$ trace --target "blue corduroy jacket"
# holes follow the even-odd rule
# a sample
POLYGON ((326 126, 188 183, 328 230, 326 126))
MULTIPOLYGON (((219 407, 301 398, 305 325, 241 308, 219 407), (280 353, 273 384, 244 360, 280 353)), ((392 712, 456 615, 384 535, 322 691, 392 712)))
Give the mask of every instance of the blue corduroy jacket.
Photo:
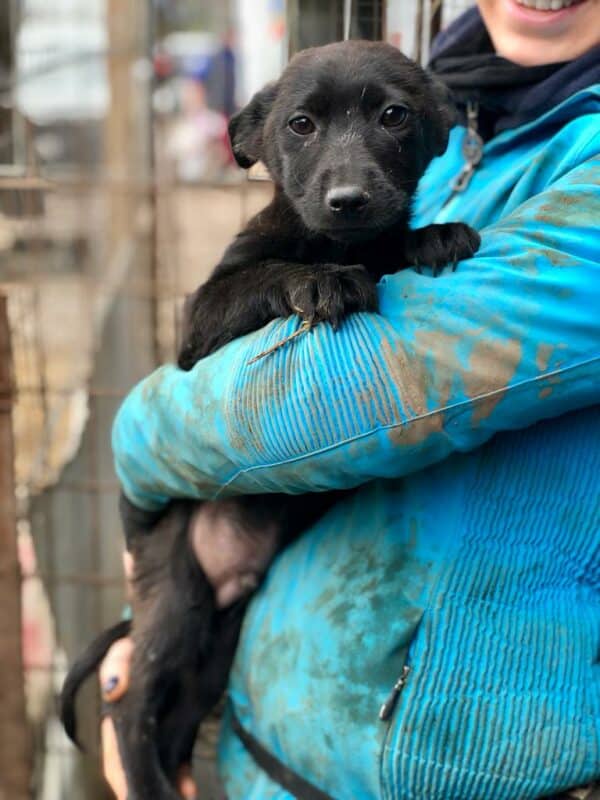
MULTIPOLYGON (((248 361, 298 327, 297 319, 280 320, 225 347, 185 374, 167 365, 142 382, 123 403, 114 427, 115 466, 128 497, 143 508, 157 508, 172 496, 210 498, 240 493, 305 492, 361 486, 279 557, 249 608, 232 676, 229 701, 244 726, 285 763, 336 798, 402 800, 527 800, 600 777, 600 415, 598 409, 600 378, 600 89, 583 90, 534 122, 501 134, 486 144, 483 159, 466 191, 453 195, 449 187, 462 165, 463 128, 454 129, 447 153, 432 164, 420 186, 414 224, 462 219, 482 232, 480 252, 438 278, 408 270, 384 278, 379 285, 380 314, 353 314, 336 334, 326 324, 253 364, 248 361), (379 708, 402 673, 406 679, 387 720, 378 719, 379 708)), ((230 800, 281 800, 289 796, 258 769, 225 722, 219 761, 230 800)))

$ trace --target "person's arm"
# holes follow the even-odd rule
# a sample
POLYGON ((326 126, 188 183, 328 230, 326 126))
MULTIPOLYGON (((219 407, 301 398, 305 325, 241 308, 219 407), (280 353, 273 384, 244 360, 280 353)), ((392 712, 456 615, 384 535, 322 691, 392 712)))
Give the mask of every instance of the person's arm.
POLYGON ((482 231, 482 245, 477 255, 437 279, 408 270, 384 278, 380 286, 380 314, 355 314, 347 319, 337 334, 325 324, 250 365, 250 360, 292 332, 299 324, 296 319, 278 320, 216 352, 187 373, 167 365, 139 384, 125 401, 114 424, 113 443, 117 471, 127 497, 140 508, 156 509, 173 497, 211 498, 227 494, 275 492, 294 493, 353 487, 374 478, 402 476, 446 457, 450 452, 474 449, 500 430, 525 426, 597 402, 600 371, 599 157, 583 163, 498 223, 482 231))

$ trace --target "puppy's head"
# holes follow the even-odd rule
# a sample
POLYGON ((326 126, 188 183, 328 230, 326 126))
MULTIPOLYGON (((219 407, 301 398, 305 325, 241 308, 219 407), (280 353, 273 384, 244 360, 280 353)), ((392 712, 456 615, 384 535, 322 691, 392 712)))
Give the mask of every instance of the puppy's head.
POLYGON ((361 41, 349 41, 306 50, 294 57, 277 83, 268 84, 230 122, 230 135, 236 162, 246 169, 260 159, 266 164, 275 183, 283 190, 310 231, 343 241, 368 240, 407 215, 413 193, 430 160, 446 150, 452 115, 445 89, 413 62, 389 44, 361 41))

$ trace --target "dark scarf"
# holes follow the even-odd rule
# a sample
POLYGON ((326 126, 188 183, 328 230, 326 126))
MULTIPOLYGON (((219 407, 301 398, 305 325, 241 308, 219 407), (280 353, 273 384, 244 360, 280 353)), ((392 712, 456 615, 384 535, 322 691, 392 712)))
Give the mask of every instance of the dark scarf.
POLYGON ((538 117, 577 91, 600 81, 600 47, 596 47, 573 61, 530 67, 520 66, 496 54, 477 7, 464 13, 437 37, 433 45, 429 69, 449 87, 463 116, 468 100, 479 106, 479 132, 486 141, 503 130, 517 127, 538 117))

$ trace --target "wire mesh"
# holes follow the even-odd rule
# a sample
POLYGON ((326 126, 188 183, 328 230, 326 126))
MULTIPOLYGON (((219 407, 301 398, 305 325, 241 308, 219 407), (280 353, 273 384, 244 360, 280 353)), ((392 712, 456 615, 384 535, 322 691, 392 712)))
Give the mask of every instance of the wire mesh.
POLYGON ((290 55, 302 49, 344 39, 359 38, 378 40, 384 37, 384 0, 319 0, 288 0, 288 10, 287 21, 289 29, 289 49, 290 55))

